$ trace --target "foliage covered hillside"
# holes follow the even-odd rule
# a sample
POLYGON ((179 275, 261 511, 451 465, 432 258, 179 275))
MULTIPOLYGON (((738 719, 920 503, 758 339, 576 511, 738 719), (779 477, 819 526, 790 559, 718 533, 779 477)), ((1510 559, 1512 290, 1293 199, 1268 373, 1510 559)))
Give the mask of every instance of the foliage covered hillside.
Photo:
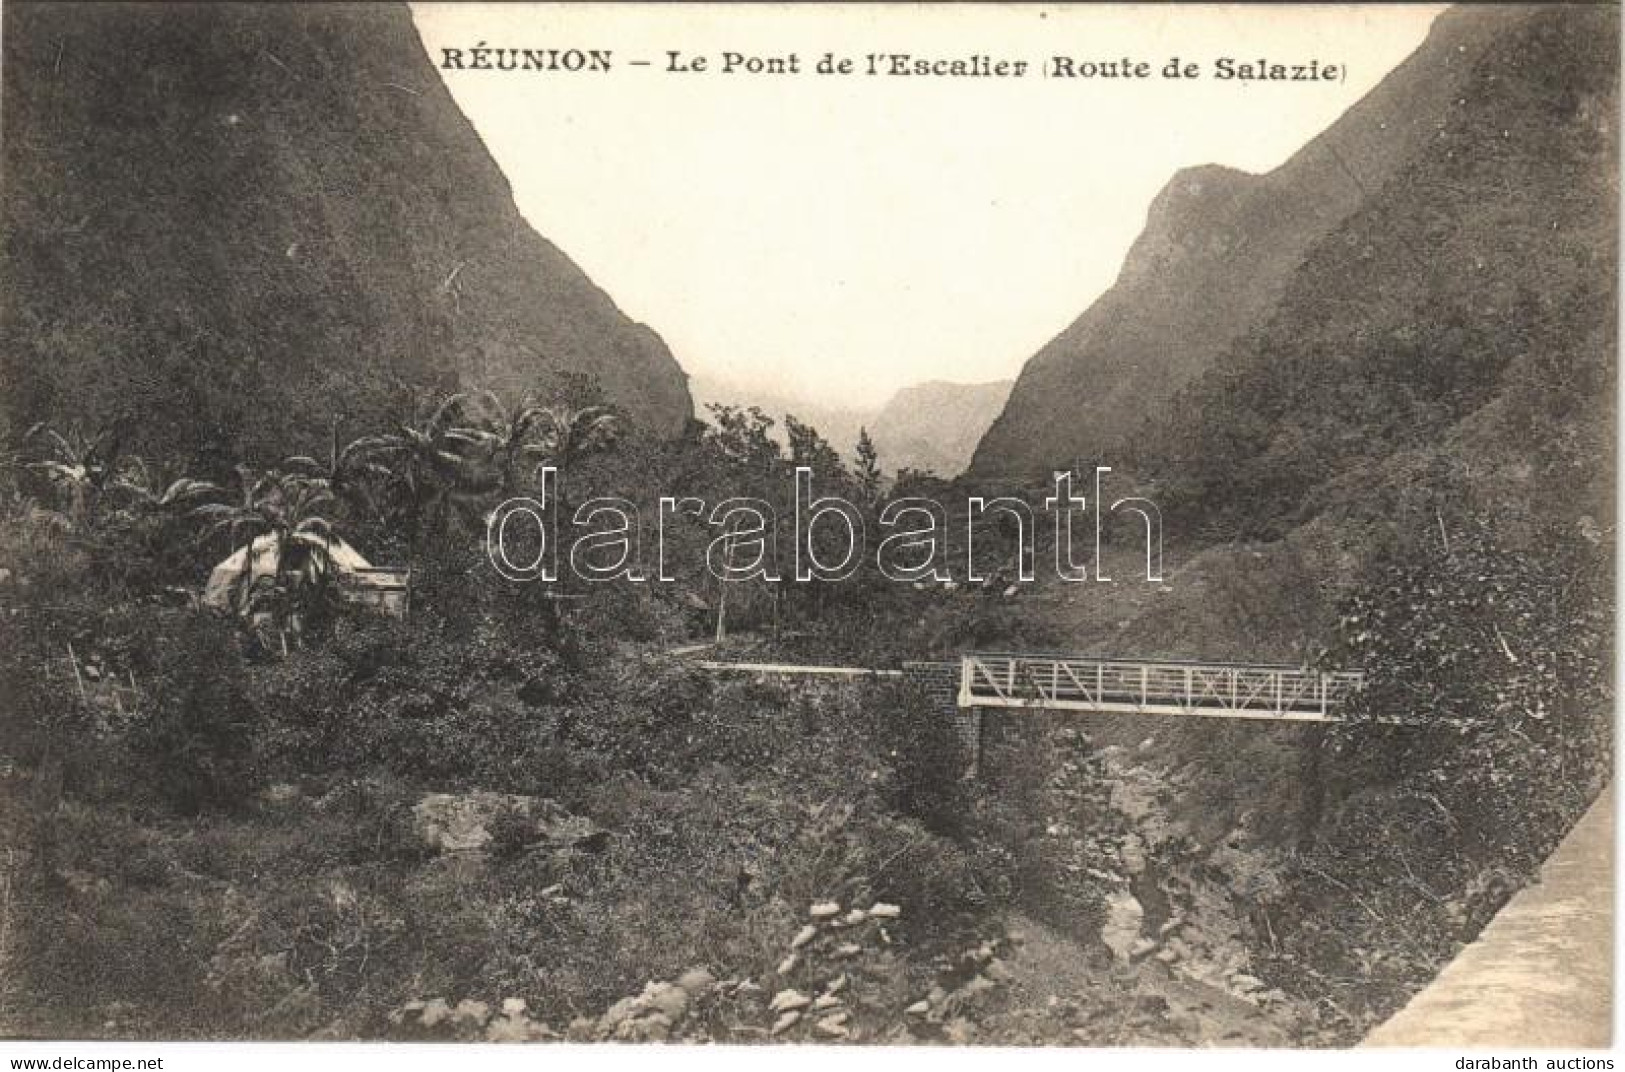
POLYGON ((1439 17, 1424 44, 1340 119, 1272 172, 1256 176, 1217 166, 1193 167, 1174 176, 1150 207, 1145 229, 1130 251, 1115 285, 1026 364, 1001 415, 979 445, 969 472, 974 476, 1046 475, 1050 467, 1080 459, 1121 466, 1127 459, 1122 439, 1136 435, 1143 420, 1158 418, 1169 398, 1270 317, 1309 252, 1435 142, 1438 130, 1475 101, 1462 102, 1461 84, 1490 44, 1526 17, 1520 10, 1479 6, 1454 9, 1439 17))
POLYGON ((3 275, 8 295, 0 335, 5 414, 18 432, 40 419, 101 425, 123 416, 134 447, 190 460, 275 459, 341 417, 354 426, 372 423, 417 384, 471 382, 517 390, 564 370, 591 372, 629 413, 652 429, 674 433, 690 413, 684 376, 657 335, 628 319, 565 255, 531 230, 515 209, 506 181, 432 68, 404 5, 81 5, 17 3, 4 13, 3 275))

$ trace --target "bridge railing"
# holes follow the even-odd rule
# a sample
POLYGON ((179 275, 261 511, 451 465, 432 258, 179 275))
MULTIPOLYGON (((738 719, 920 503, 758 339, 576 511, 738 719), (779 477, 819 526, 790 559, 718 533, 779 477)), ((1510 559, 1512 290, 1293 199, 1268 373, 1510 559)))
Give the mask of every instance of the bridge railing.
POLYGON ((1084 657, 974 653, 962 658, 958 704, 962 707, 1044 708, 1062 710, 1147 713, 1299 721, 1341 721, 1344 702, 1364 685, 1363 674, 1281 666, 1102 659, 1084 657))

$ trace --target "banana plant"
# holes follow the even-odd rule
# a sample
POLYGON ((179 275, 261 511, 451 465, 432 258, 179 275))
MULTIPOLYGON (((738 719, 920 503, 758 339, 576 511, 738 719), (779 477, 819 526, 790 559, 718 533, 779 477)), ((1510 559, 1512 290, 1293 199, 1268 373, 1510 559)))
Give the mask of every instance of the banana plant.
POLYGON ((67 499, 67 516, 75 526, 91 523, 101 498, 116 475, 121 442, 116 426, 107 426, 93 433, 86 433, 77 422, 60 431, 42 422, 33 426, 23 437, 24 443, 37 443, 45 447, 46 455, 27 463, 25 467, 42 473, 67 499))
POLYGON ((342 439, 338 422, 334 419, 326 456, 298 455, 284 459, 283 468, 325 487, 350 505, 361 516, 378 516, 380 512, 373 491, 374 485, 388 479, 391 474, 389 468, 376 460, 376 438, 363 437, 346 443, 342 439))
POLYGON ((300 614, 329 592, 334 578, 332 544, 335 537, 333 522, 322 512, 335 502, 334 496, 319 480, 275 472, 258 475, 246 467, 239 467, 239 496, 234 503, 208 503, 193 509, 192 516, 205 524, 204 543, 224 532, 232 549, 245 548, 243 569, 234 583, 232 603, 239 616, 251 620, 267 607, 267 586, 276 597, 270 606, 281 628, 298 627, 300 614), (254 544, 265 535, 272 536, 276 567, 270 577, 254 577, 254 544))

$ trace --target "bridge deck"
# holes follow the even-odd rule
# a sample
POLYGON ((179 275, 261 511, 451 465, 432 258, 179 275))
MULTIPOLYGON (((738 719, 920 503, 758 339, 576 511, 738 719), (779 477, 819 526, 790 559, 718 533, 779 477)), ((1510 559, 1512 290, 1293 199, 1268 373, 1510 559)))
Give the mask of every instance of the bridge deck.
POLYGON ((1340 706, 1365 683, 1359 673, 1330 673, 1286 666, 1114 659, 1068 656, 971 653, 962 658, 958 702, 961 707, 1037 708, 1086 712, 1117 712, 1316 722, 1341 722, 1340 706))
POLYGON ((963 710, 1014 708, 1088 712, 1149 714, 1305 722, 1341 722, 1344 703, 1365 684, 1360 673, 1328 672, 1278 665, 1109 659, 1085 656, 973 653, 962 656, 956 669, 953 663, 912 663, 903 670, 779 663, 700 661, 699 666, 710 671, 779 676, 810 676, 853 680, 902 677, 909 668, 941 679, 942 698, 963 710))

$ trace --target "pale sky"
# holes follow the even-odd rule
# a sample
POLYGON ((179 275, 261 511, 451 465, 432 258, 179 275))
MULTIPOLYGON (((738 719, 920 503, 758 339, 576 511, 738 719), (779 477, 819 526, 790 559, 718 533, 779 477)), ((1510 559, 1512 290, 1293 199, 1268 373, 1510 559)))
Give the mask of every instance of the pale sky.
POLYGON ((612 49, 609 74, 441 70, 442 77, 510 180, 520 211, 634 318, 656 329, 688 372, 793 393, 828 404, 877 405, 899 387, 931 379, 976 382, 1008 377, 1110 286, 1153 198, 1177 169, 1214 162, 1258 173, 1275 167, 1329 124, 1418 46, 1441 6, 945 6, 499 5, 414 3, 418 30, 438 67, 442 48, 612 49), (978 54, 1030 63, 1023 79, 817 76, 811 68, 825 52, 851 57, 900 52, 943 60, 978 54), (1161 68, 1173 57, 1203 65, 1199 81, 1052 78, 1039 71, 1053 55, 1100 63, 1127 58, 1161 68), (1317 60, 1347 68, 1338 82, 1254 84, 1213 80, 1214 62, 1222 57, 1296 64, 1317 60), (718 73, 723 51, 767 57, 799 53, 802 75, 718 73), (706 74, 667 74, 667 50, 712 57, 706 74))

